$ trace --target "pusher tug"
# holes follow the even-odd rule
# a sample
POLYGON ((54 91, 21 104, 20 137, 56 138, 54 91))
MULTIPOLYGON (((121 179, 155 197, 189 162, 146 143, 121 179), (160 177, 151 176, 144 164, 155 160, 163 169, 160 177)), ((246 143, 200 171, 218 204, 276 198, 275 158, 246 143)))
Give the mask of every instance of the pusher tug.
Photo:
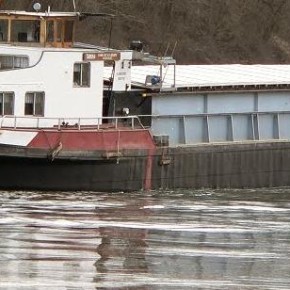
POLYGON ((232 188, 285 186, 290 185, 290 65, 177 65, 173 57, 156 57, 144 52, 142 42, 133 41, 128 50, 117 50, 74 42, 75 23, 94 14, 78 12, 52 12, 49 7, 43 13, 39 4, 34 4, 35 12, 0 10, 0 189, 119 191, 188 188, 232 188))

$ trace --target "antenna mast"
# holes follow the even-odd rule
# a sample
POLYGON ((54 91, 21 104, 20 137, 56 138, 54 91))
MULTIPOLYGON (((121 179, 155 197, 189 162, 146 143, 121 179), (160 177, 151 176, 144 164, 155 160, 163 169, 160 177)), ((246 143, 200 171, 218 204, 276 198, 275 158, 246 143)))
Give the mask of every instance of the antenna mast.
POLYGON ((74 0, 72 0, 73 4, 73 7, 75 13, 76 11, 76 1, 74 0))

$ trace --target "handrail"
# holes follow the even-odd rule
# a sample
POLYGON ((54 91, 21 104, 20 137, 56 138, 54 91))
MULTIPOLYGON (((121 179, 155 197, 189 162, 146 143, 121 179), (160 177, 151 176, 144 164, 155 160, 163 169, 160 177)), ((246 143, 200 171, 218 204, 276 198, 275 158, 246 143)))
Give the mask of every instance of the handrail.
POLYGON ((80 130, 84 130, 90 128, 99 130, 103 128, 111 128, 111 124, 114 129, 129 128, 133 130, 138 128, 145 129, 139 117, 134 115, 132 116, 110 116, 106 117, 84 118, 77 117, 61 118, 55 118, 23 116, 15 116, 5 115, 1 117, 0 128, 8 128, 19 129, 28 128, 32 129, 55 128, 59 130, 64 129, 68 129, 72 128, 80 130))
POLYGON ((6 115, 4 115, 3 117, 2 115, 0 128, 4 127, 3 126, 3 123, 6 117, 6 115))
POLYGON ((96 130, 112 128, 117 129, 121 128, 140 129, 145 129, 142 123, 142 118, 151 118, 151 120, 159 119, 178 118, 204 117, 225 116, 229 116, 246 115, 250 116, 271 115, 275 114, 277 115, 290 114, 290 111, 272 111, 264 112, 252 111, 250 112, 205 113, 178 115, 147 115, 115 116, 88 118, 73 117, 65 118, 52 118, 42 117, 20 116, 3 115, 0 119, 0 128, 6 128, 21 129, 28 128, 33 129, 52 128, 60 130, 63 129, 76 129, 80 130, 91 129, 98 129, 96 130))

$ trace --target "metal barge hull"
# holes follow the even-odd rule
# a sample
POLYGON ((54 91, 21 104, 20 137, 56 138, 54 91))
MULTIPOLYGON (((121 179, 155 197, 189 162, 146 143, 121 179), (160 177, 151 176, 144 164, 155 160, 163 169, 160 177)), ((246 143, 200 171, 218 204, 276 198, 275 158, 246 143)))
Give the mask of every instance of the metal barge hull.
POLYGON ((103 192, 120 191, 131 191, 139 189, 143 187, 143 178, 142 174, 145 170, 145 165, 146 159, 142 158, 137 158, 125 159, 116 164, 116 160, 88 160, 66 159, 57 159, 52 162, 46 158, 16 157, 0 157, 0 169, 3 173, 0 179, 1 189, 26 190, 42 190, 47 191, 52 190, 75 191, 99 191, 103 192))
POLYGON ((290 142, 264 142, 262 143, 252 143, 226 144, 170 148, 168 151, 168 156, 171 160, 170 165, 154 168, 157 170, 153 174, 155 181, 155 187, 166 188, 245 188, 271 187, 284 186, 290 185, 290 142))
POLYGON ((41 152, 34 149, 23 149, 1 146, 0 168, 1 172, 0 179, 0 185, 1 189, 56 190, 73 191, 77 190, 100 191, 123 191, 187 188, 248 188, 290 186, 290 142, 252 142, 254 143, 226 144, 164 148, 156 148, 156 150, 125 150, 118 156, 112 156, 106 159, 103 151, 94 152, 94 158, 91 154, 73 155, 69 152, 63 152, 53 160, 47 157, 46 151, 41 152))

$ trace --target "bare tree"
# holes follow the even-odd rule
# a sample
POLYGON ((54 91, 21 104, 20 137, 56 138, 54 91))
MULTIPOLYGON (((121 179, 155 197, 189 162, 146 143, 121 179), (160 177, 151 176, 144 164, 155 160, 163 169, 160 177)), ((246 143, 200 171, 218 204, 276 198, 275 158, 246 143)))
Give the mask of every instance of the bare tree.
MULTIPOLYGON (((108 46, 110 34, 112 34, 111 44, 117 48, 123 49, 128 47, 131 40, 142 40, 146 45, 146 49, 155 54, 161 55, 174 53, 179 63, 231 63, 235 62, 250 63, 257 63, 290 62, 290 57, 288 52, 290 29, 288 24, 290 17, 290 0, 175 0, 75 0, 77 9, 81 11, 112 13, 116 16, 113 21, 113 27, 111 31, 111 18, 89 18, 81 23, 78 30, 78 40, 108 46)), ((72 0, 39 0, 45 9, 50 4, 54 10, 63 10, 68 11, 73 9, 72 0)), ((2 9, 31 9, 33 1, 29 0, 6 0, 2 5, 2 9)))

